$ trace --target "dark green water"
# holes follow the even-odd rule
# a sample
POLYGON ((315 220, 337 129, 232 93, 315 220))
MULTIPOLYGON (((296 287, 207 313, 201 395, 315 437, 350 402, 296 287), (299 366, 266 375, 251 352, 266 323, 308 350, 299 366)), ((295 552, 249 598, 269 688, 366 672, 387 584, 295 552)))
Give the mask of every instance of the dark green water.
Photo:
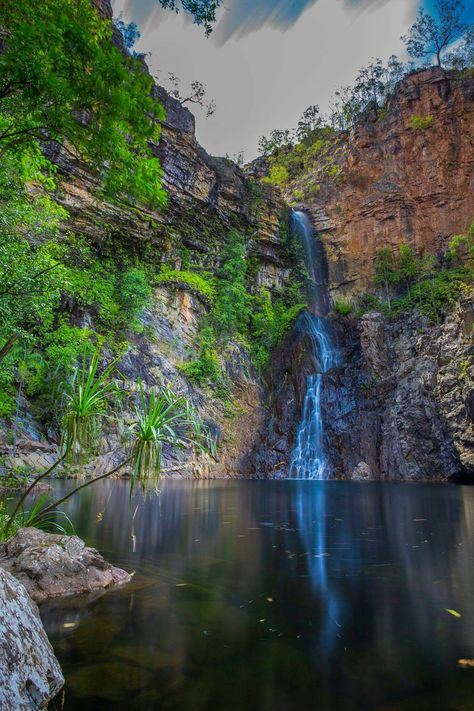
POLYGON ((131 517, 126 484, 108 481, 88 490, 70 506, 69 513, 77 523, 77 532, 113 562, 136 572, 133 584, 95 599, 72 599, 45 605, 41 613, 66 677, 65 711, 175 709, 181 711, 207 709, 281 711, 302 709, 329 710, 474 710, 474 670, 458 668, 457 659, 474 657, 474 487, 304 481, 190 483, 181 481, 163 481, 161 494, 141 502, 135 521, 135 540, 131 538, 131 517), (455 609, 463 615, 456 619, 445 608, 455 609))

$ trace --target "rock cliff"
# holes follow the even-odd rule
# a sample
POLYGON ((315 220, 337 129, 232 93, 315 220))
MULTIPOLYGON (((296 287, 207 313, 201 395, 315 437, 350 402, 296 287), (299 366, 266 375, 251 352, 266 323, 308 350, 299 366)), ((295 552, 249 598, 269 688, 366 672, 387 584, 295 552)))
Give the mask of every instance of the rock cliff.
MULTIPOLYGON (((332 329, 342 355, 341 365, 323 376, 322 408, 326 448, 334 466, 336 478, 356 478, 447 481, 474 480, 474 421, 473 417, 474 377, 472 329, 474 321, 474 301, 467 298, 439 325, 430 325, 425 318, 414 315, 407 319, 388 320, 379 313, 368 313, 359 320, 333 318, 332 329)), ((306 390, 306 377, 315 370, 310 342, 303 335, 297 324, 273 359, 272 379, 268 384, 270 394, 269 409, 273 413, 256 453, 256 473, 268 477, 287 477, 289 462, 306 390)))
POLYGON ((474 214, 474 76, 460 78, 439 68, 432 68, 408 76, 398 84, 386 108, 382 113, 366 112, 353 130, 335 141, 332 149, 333 171, 306 171, 296 175, 283 190, 289 202, 297 189, 305 195, 304 208, 310 212, 315 226, 325 244, 330 268, 331 289, 334 295, 350 297, 366 290, 372 276, 375 251, 388 245, 395 250, 403 239, 419 253, 445 251, 451 235, 466 233, 474 214), (417 119, 427 119, 422 128, 417 119))
MULTIPOLYGON (((196 140, 193 115, 161 87, 153 88, 167 112, 160 141, 152 146, 162 165, 169 204, 161 213, 105 198, 95 177, 82 166, 73 163, 60 147, 48 156, 57 164, 61 178, 57 198, 70 214, 63 234, 85 236, 102 258, 114 253, 145 254, 157 265, 164 263, 178 271, 187 262, 215 274, 226 236, 232 228, 245 236, 245 250, 255 265, 252 289, 264 287, 276 295, 288 284, 295 258, 285 240, 286 207, 298 190, 324 244, 329 264, 329 287, 333 296, 351 298, 366 291, 372 279, 375 251, 388 245, 395 249, 404 240, 419 252, 444 253, 453 234, 465 232, 474 215, 473 120, 474 77, 459 78, 436 68, 412 74, 399 83, 383 114, 366 113, 352 131, 333 140, 330 170, 293 175, 283 194, 252 178, 229 160, 209 156, 196 140)), ((344 356, 342 365, 325 375, 323 408, 327 443, 338 477, 454 479, 473 475, 472 424, 472 304, 466 303, 440 325, 433 327, 417 316, 391 322, 374 313, 359 320, 333 318, 334 333, 344 356)), ((176 282, 155 285, 152 303, 141 316, 143 332, 126 334, 130 344, 119 366, 127 388, 133 390, 140 379, 148 386, 169 384, 190 398, 220 443, 219 461, 187 451, 164 451, 164 473, 176 476, 212 477, 285 476, 305 393, 306 378, 316 367, 298 323, 276 351, 263 381, 253 369, 248 348, 233 340, 218 354, 229 385, 225 399, 217 388, 196 386, 183 373, 182 366, 196 350, 200 329, 209 312, 209 302, 189 285, 176 282)), ((56 454, 55 432, 48 436, 23 399, 20 414, 24 425, 13 464, 37 469, 50 463, 56 454)), ((105 433, 105 454, 93 462, 94 473, 103 472, 123 457, 124 448, 113 428, 105 433)), ((93 329, 97 315, 92 307, 85 309, 72 300, 63 306, 69 321, 93 329)), ((0 455, 11 451, 7 434, 0 432, 0 455)), ((99 11, 111 18, 109 0, 98 0, 99 11)), ((117 31, 113 40, 120 46, 121 38, 117 31)))
MULTIPOLYGON (((235 229, 245 237, 246 253, 255 262, 254 279, 255 290, 264 287, 276 293, 285 285, 291 266, 283 244, 282 217, 287 209, 281 196, 271 186, 257 185, 231 160, 209 156, 195 139, 195 121, 193 115, 161 87, 155 85, 154 93, 167 111, 159 142, 151 146, 163 169, 163 183, 168 195, 168 206, 160 212, 151 211, 138 204, 127 204, 105 198, 95 177, 84 166, 73 163, 65 150, 58 146, 47 155, 58 166, 60 179, 56 199, 67 209, 69 217, 62 227, 66 240, 84 237, 105 259, 117 252, 144 255, 156 265, 163 263, 174 269, 183 269, 183 255, 192 264, 213 273, 220 262, 221 249, 230 230, 235 229)), ((125 334, 130 344, 120 366, 126 386, 133 390, 140 378, 147 386, 169 384, 191 399, 210 428, 219 437, 220 447, 218 462, 204 456, 195 457, 190 451, 174 453, 165 450, 164 473, 181 476, 242 476, 248 468, 247 453, 252 449, 254 436, 260 425, 262 394, 261 384, 251 364, 248 349, 232 341, 221 354, 222 366, 230 383, 225 403, 212 388, 193 386, 180 369, 195 351, 200 325, 210 309, 208 302, 187 283, 156 285, 151 305, 142 316, 143 334, 125 334)), ((46 442, 44 427, 31 416, 29 404, 25 399, 20 412, 23 424, 13 465, 35 470, 49 464, 56 455, 57 447, 46 442)), ((114 430, 106 433, 105 454, 92 464, 95 474, 103 471, 122 456, 123 450, 114 430)), ((96 319, 94 308, 85 308, 70 298, 63 307, 68 319, 76 325, 94 329, 96 319)), ((11 451, 7 433, 0 431, 0 455, 11 451)), ((112 18, 109 0, 101 0, 95 4, 104 16, 112 18)), ((115 32, 114 42, 124 50, 120 33, 115 32)))

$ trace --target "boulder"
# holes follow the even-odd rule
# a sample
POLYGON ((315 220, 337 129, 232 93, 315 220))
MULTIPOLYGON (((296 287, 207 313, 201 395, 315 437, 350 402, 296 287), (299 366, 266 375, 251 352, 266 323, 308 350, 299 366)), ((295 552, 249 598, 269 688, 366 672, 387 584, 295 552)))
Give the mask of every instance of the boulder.
POLYGON ((365 481, 373 479, 372 471, 369 465, 365 462, 359 462, 359 464, 352 470, 351 475, 351 479, 355 481, 365 481))
POLYGON ((51 534, 34 528, 22 528, 11 539, 0 548, 0 566, 16 577, 25 587, 32 599, 38 602, 51 598, 68 595, 89 593, 95 590, 105 589, 128 582, 132 579, 128 573, 109 564, 95 549, 86 547, 84 542, 76 536, 51 534))
POLYGON ((0 708, 4 711, 30 711, 45 708, 48 703, 62 688, 64 680, 60 667, 42 625, 36 604, 30 599, 24 586, 9 573, 0 568, 0 708))

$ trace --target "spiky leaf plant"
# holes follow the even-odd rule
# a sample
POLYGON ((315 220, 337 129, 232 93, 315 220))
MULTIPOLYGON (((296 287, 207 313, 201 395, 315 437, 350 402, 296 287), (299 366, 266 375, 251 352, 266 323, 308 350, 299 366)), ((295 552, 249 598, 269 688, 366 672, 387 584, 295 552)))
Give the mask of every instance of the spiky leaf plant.
POLYGON ((131 457, 132 479, 131 492, 137 482, 149 485, 156 486, 160 475, 163 449, 164 443, 176 448, 184 448, 188 444, 196 444, 200 439, 201 433, 199 419, 188 400, 183 396, 178 396, 169 388, 158 391, 153 387, 147 396, 141 383, 139 382, 140 402, 135 408, 135 421, 131 423, 130 430, 132 441, 131 457))
POLYGON ((101 356, 100 350, 96 349, 88 359, 87 349, 83 354, 82 363, 74 370, 72 378, 66 389, 66 412, 64 418, 63 449, 67 448, 67 459, 71 462, 78 464, 84 463, 90 455, 96 445, 100 421, 106 414, 106 406, 107 400, 111 393, 118 390, 111 378, 116 369, 119 358, 115 358, 102 372, 98 372, 101 356))

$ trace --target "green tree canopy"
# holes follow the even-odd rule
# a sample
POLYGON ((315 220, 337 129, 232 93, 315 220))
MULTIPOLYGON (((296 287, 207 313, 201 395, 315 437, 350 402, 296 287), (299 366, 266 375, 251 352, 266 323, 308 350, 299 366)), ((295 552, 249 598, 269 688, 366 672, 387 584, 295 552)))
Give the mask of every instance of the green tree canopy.
POLYGON ((121 53, 112 43, 112 27, 108 21, 101 18, 88 0, 19 0, 15 3, 0 0, 0 35, 2 46, 0 57, 0 157, 31 143, 57 143, 64 147, 73 158, 82 160, 95 168, 106 189, 115 195, 133 197, 152 206, 165 204, 166 195, 161 186, 162 174, 159 163, 150 150, 149 141, 158 139, 164 114, 163 108, 151 95, 153 81, 138 59, 121 53))
POLYGON ((216 10, 223 4, 223 0, 158 0, 163 7, 178 11, 180 7, 193 16, 195 24, 203 26, 207 36, 212 32, 212 26, 216 19, 216 10))

